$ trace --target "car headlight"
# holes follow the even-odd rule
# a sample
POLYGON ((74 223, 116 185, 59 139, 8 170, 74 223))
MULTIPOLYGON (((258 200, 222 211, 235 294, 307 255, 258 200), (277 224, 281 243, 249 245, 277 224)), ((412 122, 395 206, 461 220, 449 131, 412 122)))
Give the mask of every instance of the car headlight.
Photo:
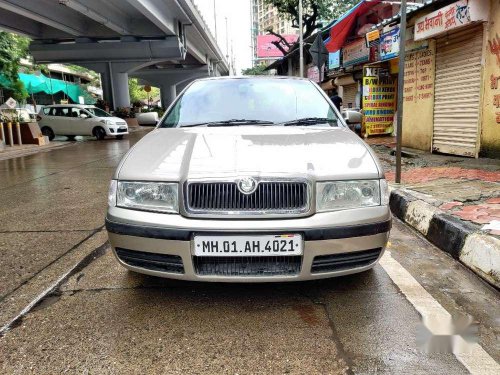
POLYGON ((110 120, 106 120, 102 119, 104 120, 100 120, 100 122, 106 125, 114 125, 114 123, 110 120))
POLYGON ((116 206, 119 207, 147 211, 169 213, 178 213, 178 183, 135 182, 131 182, 117 181, 116 206))
POLYGON ((387 198, 381 196, 381 191, 384 190, 384 196, 387 191, 387 185, 385 180, 355 180, 351 181, 319 182, 317 186, 316 211, 320 212, 341 210, 345 209, 378 206, 382 204, 387 204, 387 198))

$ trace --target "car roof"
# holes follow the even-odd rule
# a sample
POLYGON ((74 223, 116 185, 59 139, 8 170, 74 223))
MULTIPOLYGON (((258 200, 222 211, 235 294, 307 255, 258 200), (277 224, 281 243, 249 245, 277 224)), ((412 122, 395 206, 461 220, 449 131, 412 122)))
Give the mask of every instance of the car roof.
POLYGON ((90 105, 74 104, 56 104, 54 105, 48 105, 44 106, 44 108, 53 107, 57 108, 58 107, 68 107, 68 106, 80 108, 91 108, 95 107, 94 105, 90 105))
POLYGON ((292 76, 276 76, 270 75, 250 76, 246 76, 242 75, 244 76, 227 76, 209 77, 197 79, 196 81, 200 81, 221 80, 234 80, 245 79, 256 80, 256 79, 260 80, 264 79, 265 80, 293 80, 293 81, 297 80, 308 81, 312 82, 309 78, 305 78, 292 76))

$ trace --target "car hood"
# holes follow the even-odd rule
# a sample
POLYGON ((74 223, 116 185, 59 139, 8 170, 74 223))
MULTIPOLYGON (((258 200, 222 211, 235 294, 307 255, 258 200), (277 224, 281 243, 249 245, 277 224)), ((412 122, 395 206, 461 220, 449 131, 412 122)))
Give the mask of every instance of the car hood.
POLYGON ((304 177, 317 180, 340 179, 366 179, 383 177, 378 163, 366 144, 350 130, 343 128, 238 126, 240 127, 213 127, 158 129, 150 133, 135 145, 123 159, 115 177, 121 180, 156 181, 183 181, 187 179, 226 178, 248 175, 256 177, 287 176, 304 177))

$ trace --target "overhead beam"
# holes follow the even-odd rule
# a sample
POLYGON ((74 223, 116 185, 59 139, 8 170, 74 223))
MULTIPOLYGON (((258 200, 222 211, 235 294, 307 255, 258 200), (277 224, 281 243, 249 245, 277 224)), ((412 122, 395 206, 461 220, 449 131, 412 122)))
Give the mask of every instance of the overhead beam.
POLYGON ((11 12, 0 8, 0 29, 10 32, 23 35, 32 38, 37 38, 41 36, 41 24, 25 17, 17 16, 11 12))
POLYGON ((64 5, 99 23, 108 28, 122 35, 129 35, 134 34, 126 27, 127 20, 123 18, 116 14, 102 14, 102 11, 96 11, 88 6, 83 4, 77 0, 60 0, 60 4, 64 5))
POLYGON ((72 15, 58 9, 59 12, 55 12, 53 7, 44 6, 44 1, 3 0, 0 0, 0 8, 4 9, 30 19, 52 27, 74 36, 84 35, 86 30, 85 24, 72 15), (62 20, 73 22, 71 24, 67 22, 63 24, 62 20))
POLYGON ((229 66, 224 55, 220 49, 217 42, 211 33, 196 7, 194 5, 191 0, 174 0, 181 7, 183 11, 189 18, 192 26, 186 29, 186 38, 188 42, 187 44, 194 47, 194 40, 202 41, 203 49, 206 49, 210 58, 219 62, 221 69, 228 73, 229 73, 229 66))
POLYGON ((153 23, 162 31, 167 35, 172 35, 176 34, 176 31, 173 17, 169 17, 169 13, 165 12, 166 8, 165 6, 160 7, 157 1, 151 0, 127 0, 128 3, 135 8, 148 19, 153 23))
POLYGON ((149 62, 174 59, 182 61, 185 57, 185 49, 176 37, 167 37, 161 40, 129 41, 86 42, 76 43, 45 43, 41 41, 34 42, 30 44, 30 51, 36 62, 41 63, 54 62, 67 63, 113 61, 120 62, 149 62))

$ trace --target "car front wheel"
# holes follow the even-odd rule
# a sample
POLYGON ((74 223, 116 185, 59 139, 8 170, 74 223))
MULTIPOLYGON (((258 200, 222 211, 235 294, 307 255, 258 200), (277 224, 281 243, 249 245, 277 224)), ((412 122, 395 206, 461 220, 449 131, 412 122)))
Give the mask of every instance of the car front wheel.
POLYGON ((106 134, 105 130, 101 127, 96 127, 93 131, 93 133, 97 140, 103 140, 105 138, 106 134))
POLYGON ((55 137, 53 130, 49 127, 46 126, 42 128, 41 131, 43 135, 48 137, 51 142, 55 137))

